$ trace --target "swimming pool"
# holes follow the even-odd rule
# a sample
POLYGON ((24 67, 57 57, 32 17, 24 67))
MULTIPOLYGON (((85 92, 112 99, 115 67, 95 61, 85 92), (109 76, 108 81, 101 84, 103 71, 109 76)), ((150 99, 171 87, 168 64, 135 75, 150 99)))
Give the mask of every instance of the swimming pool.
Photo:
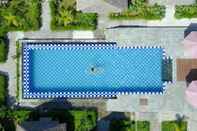
POLYGON ((119 47, 113 44, 103 45, 102 44, 96 45, 78 45, 69 44, 65 43, 23 43, 23 98, 86 98, 109 97, 119 94, 140 93, 162 93, 163 91, 162 71, 163 49, 159 47, 119 47))

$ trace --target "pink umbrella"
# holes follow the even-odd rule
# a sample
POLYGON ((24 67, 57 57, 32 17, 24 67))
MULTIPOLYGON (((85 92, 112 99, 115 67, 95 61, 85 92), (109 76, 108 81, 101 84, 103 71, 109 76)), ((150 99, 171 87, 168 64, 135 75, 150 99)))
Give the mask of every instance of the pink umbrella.
POLYGON ((197 58, 197 32, 191 32, 183 41, 182 43, 184 44, 184 55, 190 58, 197 58))
POLYGON ((194 107, 197 108, 197 81, 192 81, 187 88, 185 92, 187 102, 194 107))

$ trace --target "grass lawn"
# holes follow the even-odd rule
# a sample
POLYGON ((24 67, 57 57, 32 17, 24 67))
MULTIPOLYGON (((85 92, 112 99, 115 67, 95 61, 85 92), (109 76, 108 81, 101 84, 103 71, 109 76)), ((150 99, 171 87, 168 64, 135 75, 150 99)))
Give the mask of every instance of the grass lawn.
POLYGON ((50 4, 51 10, 52 19, 51 24, 51 28, 53 31, 60 30, 95 30, 97 25, 97 14, 95 13, 83 13, 81 12, 76 10, 76 0, 51 0, 50 4))
POLYGON ((7 80, 6 76, 2 75, 0 75, 0 106, 1 106, 5 105, 6 101, 6 90, 7 86, 6 88, 7 84, 7 80))
POLYGON ((176 121, 165 121, 163 122, 162 123, 162 131, 187 131, 187 122, 184 121, 182 122, 177 123, 176 121))
POLYGON ((150 123, 147 121, 140 121, 134 122, 136 121, 122 120, 114 120, 110 122, 110 131, 150 131, 150 123))

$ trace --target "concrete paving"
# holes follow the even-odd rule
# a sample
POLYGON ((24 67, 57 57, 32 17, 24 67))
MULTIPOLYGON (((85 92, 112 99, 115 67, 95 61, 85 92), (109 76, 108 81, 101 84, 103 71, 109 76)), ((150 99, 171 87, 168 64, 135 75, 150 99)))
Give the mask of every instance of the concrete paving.
POLYGON ((42 26, 40 30, 43 31, 49 31, 50 30, 51 16, 51 12, 49 4, 50 0, 43 0, 42 5, 42 15, 41 13, 42 21, 42 26))
POLYGON ((188 5, 193 4, 197 1, 193 0, 148 0, 148 3, 151 5, 156 4, 156 3, 160 5, 167 5, 165 4, 172 5, 188 5))
POLYGON ((162 28, 152 27, 148 28, 127 28, 109 29, 105 31, 106 39, 112 41, 117 41, 119 46, 149 46, 156 45, 164 47, 166 52, 167 56, 171 56, 173 59, 173 83, 168 85, 164 95, 121 95, 116 98, 118 99, 108 100, 107 103, 107 111, 133 112, 139 112, 136 118, 139 119, 148 119, 151 123, 151 131, 159 131, 161 125, 161 121, 170 120, 176 120, 176 114, 183 114, 190 118, 188 120, 190 130, 193 131, 195 130, 196 122, 193 118, 197 114, 197 110, 190 106, 185 99, 185 94, 184 94, 186 87, 186 82, 176 82, 176 58, 184 58, 183 45, 181 42, 184 38, 184 33, 185 27, 179 28, 162 28), (148 106, 141 106, 139 103, 140 98, 148 98, 148 106), (146 114, 138 115, 142 112, 146 112, 146 114), (151 114, 155 114, 154 118, 151 114))

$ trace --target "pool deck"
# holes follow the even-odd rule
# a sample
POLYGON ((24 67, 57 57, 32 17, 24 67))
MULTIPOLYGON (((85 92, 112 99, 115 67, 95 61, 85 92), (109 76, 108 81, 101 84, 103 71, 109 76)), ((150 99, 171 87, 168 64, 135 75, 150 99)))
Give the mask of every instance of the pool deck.
MULTIPOLYGON (((174 120, 177 113, 186 115, 188 118, 188 127, 189 131, 195 131, 195 125, 197 118, 192 116, 197 115, 197 110, 192 107, 186 102, 184 94, 186 87, 186 82, 176 82, 176 58, 184 58, 183 45, 181 42, 184 38, 184 32, 185 28, 124 28, 122 29, 113 29, 105 31, 106 39, 118 41, 121 45, 127 45, 131 46, 140 45, 159 45, 165 48, 167 55, 173 57, 173 83, 167 85, 167 89, 165 94, 163 95, 121 95, 116 99, 107 101, 107 111, 134 112, 138 112, 135 119, 143 119, 147 116, 147 120, 149 120, 153 123, 159 123, 164 120, 174 120), (140 98, 148 98, 148 106, 141 106, 139 103, 140 98), (146 112, 147 115, 140 115, 142 112, 146 112), (154 118, 149 114, 154 114, 155 116, 154 118)), ((155 124, 153 124, 151 127, 152 130, 159 131, 160 128, 155 124)))

